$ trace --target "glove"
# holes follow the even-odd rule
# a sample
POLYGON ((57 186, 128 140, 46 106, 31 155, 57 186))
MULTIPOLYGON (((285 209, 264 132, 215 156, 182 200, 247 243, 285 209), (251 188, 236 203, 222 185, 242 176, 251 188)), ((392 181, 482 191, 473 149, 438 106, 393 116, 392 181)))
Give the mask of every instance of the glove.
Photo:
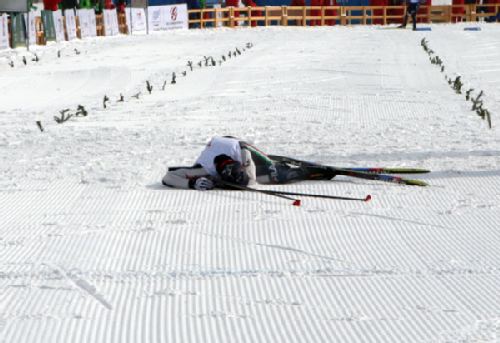
POLYGON ((213 181, 205 177, 201 177, 195 180, 194 189, 203 191, 208 190, 210 190, 214 188, 214 184, 213 181))

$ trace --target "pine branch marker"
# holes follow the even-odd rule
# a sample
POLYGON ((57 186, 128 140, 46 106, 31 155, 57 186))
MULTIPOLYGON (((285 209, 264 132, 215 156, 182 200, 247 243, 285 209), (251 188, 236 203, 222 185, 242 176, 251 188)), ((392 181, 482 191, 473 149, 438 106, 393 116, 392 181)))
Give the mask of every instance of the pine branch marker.
POLYGON ((471 98, 471 97, 470 95, 473 90, 474 92, 474 89, 472 88, 466 91, 466 99, 468 102, 471 98))
POLYGON ((462 85, 463 85, 461 81, 461 77, 459 76, 458 75, 453 83, 453 87, 457 94, 461 94, 461 89, 462 85))
POLYGON ((103 99, 103 106, 105 110, 107 107, 106 103, 109 101, 109 98, 106 94, 103 99))
POLYGON ((78 105, 77 108, 77 110, 75 114, 77 117, 80 116, 86 117, 88 114, 88 112, 83 105, 78 105))
POLYGON ((476 98, 472 100, 473 104, 472 109, 474 111, 478 108, 482 106, 482 101, 479 100, 482 95, 483 95, 483 91, 481 90, 479 94, 476 98))
POLYGON ((66 115, 66 114, 69 110, 70 109, 65 109, 60 111, 61 117, 54 116, 54 120, 59 124, 61 124, 65 122, 70 119, 73 115, 72 114, 66 115))
POLYGON ((36 123, 41 132, 44 132, 44 129, 41 123, 41 121, 36 121, 36 123))

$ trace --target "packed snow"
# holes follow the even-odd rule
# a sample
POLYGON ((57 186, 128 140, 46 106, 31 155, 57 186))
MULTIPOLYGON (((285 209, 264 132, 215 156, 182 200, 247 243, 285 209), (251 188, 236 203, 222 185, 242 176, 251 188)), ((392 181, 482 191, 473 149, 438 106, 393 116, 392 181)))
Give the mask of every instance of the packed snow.
POLYGON ((500 341, 500 28, 499 24, 432 25, 432 31, 395 30, 390 27, 280 27, 195 30, 89 39, 0 52, 0 342, 496 342, 500 341), (370 203, 301 197, 300 208, 285 199, 251 192, 175 190, 160 185, 167 166, 192 165, 208 140, 214 135, 232 135, 251 142, 264 151, 339 166, 400 166, 432 169, 429 174, 411 176, 429 182, 429 187, 414 187, 338 176, 331 181, 309 182, 257 188, 357 197, 372 196, 370 203), (482 90, 482 101, 491 113, 492 128, 474 112, 464 94, 457 94, 446 80, 459 77, 475 97, 482 90), (444 72, 431 62, 420 44, 423 37, 446 66, 444 72), (74 115, 59 125, 54 119, 64 115, 74 115), (481 31, 463 31, 467 26, 479 26, 481 31), (89 113, 76 116, 79 104, 89 113), (216 65, 206 62, 211 55, 216 65), (154 87, 149 94, 146 82, 154 87))

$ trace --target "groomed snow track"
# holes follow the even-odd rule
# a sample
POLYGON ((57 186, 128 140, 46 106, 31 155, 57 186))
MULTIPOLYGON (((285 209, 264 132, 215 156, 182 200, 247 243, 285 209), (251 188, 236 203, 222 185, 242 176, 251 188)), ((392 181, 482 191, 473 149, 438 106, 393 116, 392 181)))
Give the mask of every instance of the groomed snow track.
POLYGON ((0 52, 0 342, 402 342, 498 342, 500 338, 500 135, 499 126, 500 26, 481 24, 482 31, 466 32, 458 25, 435 25, 429 33, 381 29, 374 27, 292 28, 178 31, 165 34, 90 40, 36 48, 41 61, 24 66, 18 63, 26 51, 0 52), (422 177, 430 187, 412 187, 340 177, 328 182, 309 182, 273 187, 281 190, 351 196, 374 196, 369 204, 304 198, 300 208, 286 200, 255 193, 220 191, 201 192, 167 189, 159 183, 167 166, 191 164, 212 135, 234 135, 251 141, 265 151, 340 166, 414 166, 433 170, 422 177), (452 90, 437 67, 431 64, 419 43, 424 36, 445 62, 450 76, 460 74, 471 87, 485 90, 485 102, 492 113, 493 129, 470 110, 470 103, 452 90), (216 66, 188 69, 185 62, 213 55, 216 61, 236 48, 243 52, 216 66), (58 125, 52 118, 66 107, 73 111, 82 103, 90 113, 58 125), (145 89, 146 79, 155 86, 151 95, 145 89), (106 109, 101 106, 104 94, 111 98, 106 109), (177 84, 170 84, 172 71, 177 74, 177 84), (42 122, 44 133, 35 124, 36 119, 42 122), (116 102, 122 92, 125 102, 116 102))

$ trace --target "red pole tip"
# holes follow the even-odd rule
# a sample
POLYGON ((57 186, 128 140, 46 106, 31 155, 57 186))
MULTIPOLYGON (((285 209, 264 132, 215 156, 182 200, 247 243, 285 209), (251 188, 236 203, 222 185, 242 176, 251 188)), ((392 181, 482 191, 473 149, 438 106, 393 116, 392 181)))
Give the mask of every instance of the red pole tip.
POLYGON ((366 202, 371 200, 372 199, 371 195, 367 195, 364 201, 366 202))
POLYGON ((298 199, 293 202, 293 206, 300 206, 301 205, 301 201, 298 199))

